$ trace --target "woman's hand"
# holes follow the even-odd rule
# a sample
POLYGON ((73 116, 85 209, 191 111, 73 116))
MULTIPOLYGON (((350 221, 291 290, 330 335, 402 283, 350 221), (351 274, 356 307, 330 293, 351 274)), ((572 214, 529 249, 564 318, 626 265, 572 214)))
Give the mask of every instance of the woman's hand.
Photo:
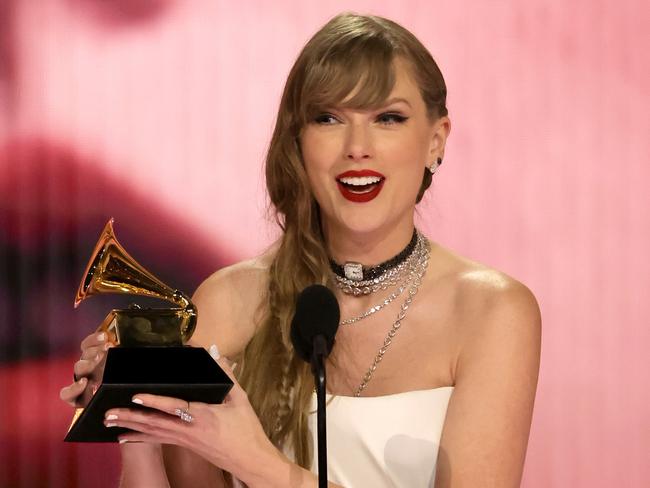
POLYGON ((213 405, 197 402, 188 402, 182 399, 146 394, 134 395, 133 402, 147 407, 151 410, 119 409, 112 409, 106 412, 105 423, 108 427, 124 427, 136 432, 120 435, 120 443, 136 441, 177 445, 189 449, 220 468, 230 472, 243 481, 252 485, 258 479, 263 479, 271 465, 282 463, 286 465, 286 460, 268 439, 254 410, 251 405, 245 392, 237 382, 226 359, 220 357, 217 362, 233 381, 234 385, 221 405, 213 405))
POLYGON ((109 342, 105 333, 95 333, 89 335, 81 342, 81 349, 82 353, 80 358, 74 365, 74 376, 77 380, 60 390, 60 398, 73 406, 83 406, 79 403, 83 392, 88 386, 94 388, 98 380, 94 374, 98 366, 104 358, 108 349, 112 347, 112 343, 109 342))

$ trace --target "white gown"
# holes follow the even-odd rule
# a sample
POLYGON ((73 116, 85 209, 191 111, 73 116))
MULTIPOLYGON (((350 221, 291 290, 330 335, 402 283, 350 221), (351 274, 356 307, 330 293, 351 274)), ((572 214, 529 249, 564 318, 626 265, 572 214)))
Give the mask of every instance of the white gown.
MULTIPOLYGON (((328 396, 327 414, 328 480, 347 488, 403 488, 432 487, 434 483, 439 445, 448 405, 454 386, 447 386, 433 389, 413 391, 376 397, 364 397, 328 396)), ((311 470, 317 474, 316 396, 314 392, 309 422, 313 440, 314 459, 311 470)))

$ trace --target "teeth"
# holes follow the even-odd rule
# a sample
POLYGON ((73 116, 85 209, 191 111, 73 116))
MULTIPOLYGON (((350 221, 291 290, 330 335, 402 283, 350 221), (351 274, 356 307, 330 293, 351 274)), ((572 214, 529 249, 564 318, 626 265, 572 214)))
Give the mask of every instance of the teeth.
POLYGON ((339 179, 342 183, 355 186, 362 186, 370 184, 375 184, 380 182, 382 178, 375 176, 366 176, 364 177, 344 177, 339 179))

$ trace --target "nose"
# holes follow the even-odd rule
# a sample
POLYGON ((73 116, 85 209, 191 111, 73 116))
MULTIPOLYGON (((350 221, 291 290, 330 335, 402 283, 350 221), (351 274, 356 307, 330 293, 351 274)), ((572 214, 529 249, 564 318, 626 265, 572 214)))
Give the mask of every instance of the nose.
POLYGON ((361 124, 349 124, 346 136, 345 153, 346 159, 359 162, 373 158, 373 147, 372 140, 369 128, 361 124))

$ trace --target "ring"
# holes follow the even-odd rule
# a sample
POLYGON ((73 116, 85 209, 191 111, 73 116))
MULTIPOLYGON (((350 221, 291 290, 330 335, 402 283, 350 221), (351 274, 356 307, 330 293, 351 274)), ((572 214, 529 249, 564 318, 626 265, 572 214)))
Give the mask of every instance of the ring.
POLYGON ((193 417, 190 413, 189 411, 190 405, 188 401, 188 405, 186 409, 178 409, 180 408, 175 409, 174 413, 183 421, 187 423, 191 423, 193 421, 193 417))

